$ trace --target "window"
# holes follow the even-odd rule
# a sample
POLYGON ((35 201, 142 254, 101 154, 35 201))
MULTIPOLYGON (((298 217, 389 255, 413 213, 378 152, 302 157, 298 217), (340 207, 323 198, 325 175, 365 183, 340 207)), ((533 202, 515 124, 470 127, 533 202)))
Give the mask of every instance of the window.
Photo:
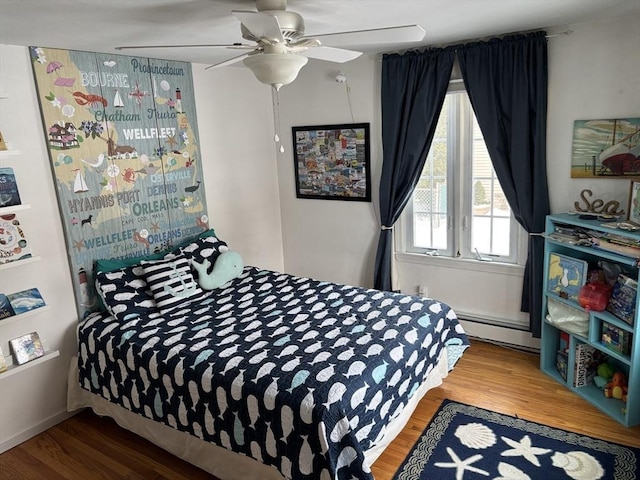
POLYGON ((515 220, 496 176, 481 132, 467 94, 464 90, 448 92, 439 119, 433 141, 417 186, 403 214, 405 251, 442 256, 483 259, 490 259, 506 263, 518 263, 518 245, 521 228, 515 220))

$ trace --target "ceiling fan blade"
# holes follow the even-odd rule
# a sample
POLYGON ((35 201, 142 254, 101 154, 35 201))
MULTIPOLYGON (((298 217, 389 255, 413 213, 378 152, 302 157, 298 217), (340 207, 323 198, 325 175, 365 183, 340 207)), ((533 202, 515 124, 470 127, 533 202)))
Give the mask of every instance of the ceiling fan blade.
POLYGON ((404 43, 419 42, 424 38, 426 32, 419 25, 406 25, 408 26, 389 27, 354 31, 315 35, 309 35, 310 38, 317 38, 321 41, 322 45, 329 46, 357 45, 380 44, 404 43))
POLYGON ((285 41, 281 31, 280 25, 277 18, 271 15, 258 12, 246 11, 232 11, 233 15, 258 39, 267 39, 275 43, 284 43, 285 41))
POLYGON ((322 46, 311 48, 300 53, 310 58, 340 63, 348 62, 362 55, 362 52, 351 50, 337 48, 322 46))
POLYGON ((205 70, 222 67, 234 64, 243 60, 249 56, 249 53, 245 53, 243 54, 224 61, 214 64, 205 67, 205 70))
POLYGON ((114 50, 146 49, 156 49, 163 48, 161 49, 176 48, 249 48, 253 49, 256 46, 237 42, 236 43, 226 44, 202 44, 180 45, 146 45, 124 46, 116 46, 114 50))

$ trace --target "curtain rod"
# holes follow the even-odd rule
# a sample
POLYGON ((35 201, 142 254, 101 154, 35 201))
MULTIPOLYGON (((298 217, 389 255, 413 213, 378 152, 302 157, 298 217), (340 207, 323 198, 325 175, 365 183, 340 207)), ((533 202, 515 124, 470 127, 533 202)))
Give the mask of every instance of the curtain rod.
POLYGON ((569 29, 569 30, 564 31, 552 34, 545 35, 545 38, 549 39, 550 38, 558 37, 559 36, 566 36, 570 35, 575 32, 574 31, 569 29))
MULTIPOLYGON (((396 53, 401 55, 409 51, 424 48, 444 48, 455 45, 470 43, 487 41, 493 38, 497 38, 511 35, 532 33, 540 30, 530 30, 532 31, 517 32, 485 37, 473 40, 468 39, 453 43, 437 46, 433 45, 429 46, 421 46, 398 52, 381 52, 377 54, 377 60, 382 62, 382 57, 387 54, 391 54, 396 53)), ((570 29, 563 31, 545 35, 545 38, 548 39, 563 36, 568 36, 575 32, 570 29)))

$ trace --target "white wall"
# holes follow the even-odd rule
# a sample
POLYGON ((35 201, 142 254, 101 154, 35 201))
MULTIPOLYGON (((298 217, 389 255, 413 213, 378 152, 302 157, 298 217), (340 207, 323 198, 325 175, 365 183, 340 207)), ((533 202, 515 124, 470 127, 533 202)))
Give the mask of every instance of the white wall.
POLYGON ((284 269, 276 156, 272 126, 272 105, 269 87, 257 83, 251 72, 243 68, 210 69, 205 71, 205 65, 192 65, 201 148, 203 153, 203 164, 210 224, 221 238, 242 255, 245 264, 280 271, 284 269))
MULTIPOLYGON (((582 188, 592 188, 595 197, 617 200, 626 208, 628 180, 570 180, 570 166, 573 120, 593 118, 619 118, 640 115, 640 17, 569 26, 574 34, 550 38, 548 46, 549 58, 548 144, 548 176, 552 213, 571 210, 582 188)), ((290 149, 278 159, 282 216, 285 266, 288 271, 323 279, 371 287, 374 258, 379 226, 377 191, 381 167, 379 82, 380 62, 366 57, 339 67, 347 74, 356 122, 370 122, 373 139, 372 162, 374 197, 372 204, 295 199, 293 161, 290 149)), ((523 269, 517 267, 501 272, 480 272, 478 264, 466 263, 450 268, 437 259, 422 259, 418 264, 405 255, 398 255, 397 271, 402 292, 415 294, 418 285, 427 285, 430 296, 446 301, 458 312, 494 321, 502 321, 517 327, 528 326, 528 315, 519 311, 523 269)), ((339 68, 329 63, 311 62, 293 84, 283 87, 280 95, 282 134, 291 145, 290 126, 351 122, 345 88, 332 79, 339 68)), ((534 347, 539 343, 525 332, 464 323, 471 334, 534 347)))
POLYGON ((624 179, 571 179, 568 161, 571 155, 573 128, 574 120, 640 117, 640 15, 626 18, 570 27, 575 32, 570 35, 552 38, 549 42, 549 95, 547 149, 548 178, 552 213, 565 212, 574 208, 574 202, 579 200, 579 193, 586 188, 592 190, 594 198, 619 201, 622 209, 627 210, 629 181, 624 179))
MULTIPOLYGON (((21 155, 0 158, 0 166, 12 166, 16 174, 23 203, 30 203, 32 208, 19 215, 34 253, 43 257, 39 262, 0 271, 0 292, 6 293, 37 287, 51 308, 47 311, 11 322, 0 320, 0 347, 5 355, 9 354, 8 340, 36 330, 51 350, 60 350, 60 357, 7 377, 0 376, 0 453, 56 423, 66 416, 66 376, 70 360, 77 350, 75 331, 77 320, 64 239, 27 49, 20 46, 0 45, 0 95, 11 97, 0 101, 0 129, 12 148, 20 150, 21 155)), ((204 72, 204 65, 193 65, 193 71, 201 149, 210 223, 220 237, 241 254, 247 264, 278 270, 284 269, 275 155, 270 132, 263 126, 271 124, 271 99, 268 88, 257 88, 249 71, 233 68, 204 72)))
POLYGON ((375 256, 379 226, 379 216, 375 208, 378 201, 372 202, 296 199, 295 178, 292 148, 291 126, 302 126, 368 122, 371 128, 372 198, 377 199, 382 150, 379 129, 379 105, 376 94, 379 81, 380 64, 372 58, 361 58, 339 66, 326 62, 311 62, 302 69, 297 79, 280 90, 280 102, 281 136, 286 151, 278 157, 278 169, 286 272, 354 285, 372 285, 373 267, 371 259, 375 256), (347 75, 347 83, 340 84, 335 81, 335 75, 340 70, 347 75), (347 87, 350 91, 353 116, 352 120, 347 87))
POLYGON ((50 310, 8 323, 12 319, 0 320, 0 345, 4 355, 10 355, 8 340, 36 330, 50 350, 60 350, 60 357, 4 379, 0 373, 0 445, 16 443, 30 436, 30 430, 39 424, 45 428, 58 420, 59 415, 64 414, 66 395, 66 373, 71 357, 77 349, 75 339, 76 311, 60 216, 45 143, 27 48, 0 45, 0 94, 9 97, 0 101, 0 128, 10 147, 21 151, 20 155, 0 158, 0 166, 13 166, 22 202, 31 205, 31 209, 18 214, 33 253, 42 257, 41 261, 0 271, 0 291, 6 294, 35 287, 39 289, 50 310))

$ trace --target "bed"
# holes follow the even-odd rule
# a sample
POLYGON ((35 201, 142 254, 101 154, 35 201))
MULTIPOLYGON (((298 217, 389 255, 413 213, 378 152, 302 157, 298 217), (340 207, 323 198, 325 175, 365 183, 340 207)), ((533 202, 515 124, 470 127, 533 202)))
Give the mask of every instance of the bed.
POLYGON ((87 406, 222 479, 372 479, 370 465, 401 430, 422 397, 431 388, 440 384, 468 346, 467 338, 451 307, 435 300, 327 282, 241 265, 223 285, 208 291, 197 287, 209 273, 199 274, 193 267, 209 264, 212 275, 230 252, 226 244, 210 233, 159 258, 106 267, 97 265, 96 285, 107 309, 90 315, 78 325, 79 350, 69 372, 68 409, 73 410, 87 406))

